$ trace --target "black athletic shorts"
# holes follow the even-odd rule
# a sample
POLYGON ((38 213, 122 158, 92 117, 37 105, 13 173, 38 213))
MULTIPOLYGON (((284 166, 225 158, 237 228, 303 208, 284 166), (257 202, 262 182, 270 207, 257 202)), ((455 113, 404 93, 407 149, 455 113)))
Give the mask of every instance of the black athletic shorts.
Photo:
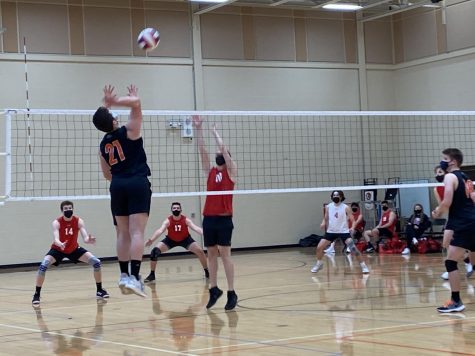
POLYGON ((351 236, 350 233, 330 233, 326 232, 324 236, 324 239, 329 241, 332 242, 333 242, 339 238, 341 238, 343 242, 347 241, 345 240, 352 237, 351 236))
POLYGON ((450 241, 450 245, 463 248, 469 251, 474 252, 475 252, 475 230, 470 230, 468 231, 454 231, 453 235, 453 239, 450 241))
POLYGON ((167 236, 160 242, 164 243, 169 249, 171 249, 178 246, 188 249, 191 244, 195 242, 195 241, 190 235, 183 240, 178 242, 171 239, 167 236))
POLYGON ((219 245, 220 246, 231 246, 232 231, 234 227, 232 219, 232 216, 204 216, 202 227, 203 229, 204 244, 206 247, 211 246, 219 245))
POLYGON ((81 247, 79 247, 71 253, 69 254, 64 253, 55 249, 50 249, 50 251, 46 254, 52 256, 56 261, 53 265, 57 266, 61 263, 64 258, 68 258, 71 262, 76 263, 80 262, 79 258, 89 251, 81 247))
POLYGON ((363 234, 362 231, 356 230, 353 233, 352 237, 355 239, 359 239, 362 238, 363 234))
POLYGON ((387 228, 378 228, 379 233, 379 237, 382 238, 392 238, 394 235, 394 233, 390 230, 387 228))
POLYGON ((110 187, 111 203, 112 216, 127 216, 139 213, 145 213, 149 214, 150 210, 152 190, 151 189, 151 184, 146 176, 134 176, 130 177, 113 177, 110 187))

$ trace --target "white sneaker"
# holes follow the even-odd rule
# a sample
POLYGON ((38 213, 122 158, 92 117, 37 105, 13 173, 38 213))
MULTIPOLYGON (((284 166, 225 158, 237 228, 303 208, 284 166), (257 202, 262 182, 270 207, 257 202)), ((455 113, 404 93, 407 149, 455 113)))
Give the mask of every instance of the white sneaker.
POLYGON ((334 254, 335 252, 333 244, 331 244, 328 248, 324 250, 324 253, 327 254, 334 254))
POLYGON ((321 269, 323 268, 323 264, 322 262, 318 262, 312 267, 311 271, 312 273, 316 273, 321 269))
POLYGON ((346 248, 346 253, 349 254, 351 253, 351 251, 349 247, 346 248))
POLYGON ((471 263, 465 263, 466 272, 466 276, 469 277, 473 274, 473 267, 471 263))
POLYGON ((369 272, 369 269, 365 263, 363 262, 361 265, 363 275, 364 274, 369 274, 370 270, 369 272))
POLYGON ((415 245, 419 244, 418 243, 418 241, 415 237, 412 239, 412 243, 415 245))
POLYGON ((123 295, 124 294, 128 294, 132 293, 127 289, 126 286, 129 281, 129 275, 125 273, 121 273, 120 278, 118 282, 118 285, 123 295))
POLYGON ((445 280, 448 280, 449 278, 449 274, 447 271, 445 272, 442 274, 441 273, 441 278, 445 280))
POLYGON ((130 276, 128 282, 125 286, 125 287, 133 292, 138 295, 144 297, 146 297, 146 295, 144 291, 144 285, 140 279, 138 281, 134 275, 130 276))
POLYGON ((406 247, 406 249, 405 247, 401 254, 403 255, 407 255, 410 254, 410 249, 406 247))

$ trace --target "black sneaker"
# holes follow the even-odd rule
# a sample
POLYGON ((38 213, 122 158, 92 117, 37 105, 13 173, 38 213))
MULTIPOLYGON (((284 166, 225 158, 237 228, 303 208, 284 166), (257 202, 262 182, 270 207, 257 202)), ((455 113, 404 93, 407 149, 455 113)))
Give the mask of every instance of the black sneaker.
POLYGON ((96 292, 96 299, 105 299, 109 298, 109 294, 108 293, 105 289, 102 289, 96 292))
POLYGON ((33 306, 39 306, 40 304, 40 297, 39 295, 35 293, 33 296, 32 303, 33 306))
POLYGON ((235 308, 237 304, 238 298, 238 297, 234 290, 232 291, 228 291, 227 294, 227 302, 225 306, 225 310, 231 310, 235 308))
POLYGON ((210 295, 208 303, 206 306, 207 309, 212 308, 210 307, 214 306, 218 299, 222 296, 223 292, 224 291, 220 290, 217 286, 209 289, 210 295))
POLYGON ((462 311, 466 308, 465 307, 462 302, 463 301, 459 301, 458 303, 452 300, 450 300, 442 306, 437 308, 437 311, 441 313, 461 312, 462 311))
POLYGON ((144 283, 151 283, 155 281, 155 274, 154 272, 150 272, 150 274, 144 279, 144 283))
POLYGON ((205 278, 208 279, 209 279, 209 271, 206 267, 204 270, 205 278))

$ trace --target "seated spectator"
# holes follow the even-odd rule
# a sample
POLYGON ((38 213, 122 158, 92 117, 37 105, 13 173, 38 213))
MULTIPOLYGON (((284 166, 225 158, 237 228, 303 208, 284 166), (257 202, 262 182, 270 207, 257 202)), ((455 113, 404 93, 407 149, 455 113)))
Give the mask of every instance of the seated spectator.
POLYGON ((431 223, 428 216, 423 212, 423 208, 421 204, 415 204, 413 213, 408 220, 405 230, 405 234, 407 243, 407 247, 402 251, 403 256, 404 255, 410 254, 410 247, 418 244, 418 240, 429 227, 430 229, 431 223))
POLYGON ((378 224, 374 229, 365 231, 363 235, 365 239, 368 244, 365 252, 369 253, 375 251, 375 248, 373 244, 384 238, 390 238, 397 237, 395 230, 397 222, 397 216, 395 212, 389 207, 389 204, 386 200, 381 202, 382 215, 378 224))

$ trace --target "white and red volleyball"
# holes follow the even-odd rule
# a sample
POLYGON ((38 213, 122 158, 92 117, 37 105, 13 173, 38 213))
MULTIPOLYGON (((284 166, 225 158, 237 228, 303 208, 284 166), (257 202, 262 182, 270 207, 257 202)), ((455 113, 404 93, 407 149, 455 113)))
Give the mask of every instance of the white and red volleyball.
POLYGON ((156 48, 158 45, 160 41, 160 35, 158 30, 154 28, 144 28, 146 29, 142 30, 138 36, 137 42, 140 48, 146 51, 150 51, 156 48))

